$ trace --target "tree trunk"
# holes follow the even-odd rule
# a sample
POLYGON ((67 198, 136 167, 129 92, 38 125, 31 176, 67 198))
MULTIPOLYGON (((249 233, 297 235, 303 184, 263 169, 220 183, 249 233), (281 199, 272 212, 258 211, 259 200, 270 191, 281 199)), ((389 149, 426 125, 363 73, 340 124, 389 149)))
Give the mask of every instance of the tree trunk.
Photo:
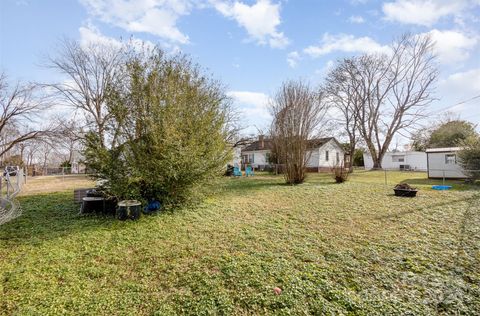
POLYGON ((383 158, 383 155, 380 154, 378 155, 382 157, 377 157, 376 155, 372 155, 373 165, 372 170, 380 170, 382 169, 382 165, 381 162, 383 158))

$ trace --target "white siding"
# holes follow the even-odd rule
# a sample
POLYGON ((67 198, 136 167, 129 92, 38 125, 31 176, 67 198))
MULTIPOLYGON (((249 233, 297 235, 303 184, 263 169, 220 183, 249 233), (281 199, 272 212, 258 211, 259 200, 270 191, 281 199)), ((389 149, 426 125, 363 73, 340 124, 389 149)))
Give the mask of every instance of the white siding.
POLYGON ((252 166, 255 168, 256 168, 260 165, 267 165, 269 164, 266 159, 266 154, 271 152, 269 151, 271 150, 261 150, 257 151, 245 151, 241 154, 244 155, 249 155, 254 154, 252 166))
POLYGON ((428 176, 431 178, 466 178, 463 172, 461 167, 458 163, 458 156, 456 164, 446 164, 445 157, 448 154, 456 154, 456 152, 439 152, 437 153, 428 153, 428 176))
POLYGON ((240 147, 236 147, 234 148, 233 149, 233 156, 231 161, 232 162, 228 163, 234 166, 240 166, 241 164, 241 149, 240 147))
MULTIPOLYGON (((312 168, 330 168, 336 165, 336 155, 338 152, 339 160, 339 164, 343 166, 344 154, 344 150, 333 140, 331 140, 319 148, 313 149, 310 152, 310 156, 307 162, 307 167, 312 168), (325 153, 328 149, 329 153, 329 161, 325 161, 325 153)), ((261 150, 257 151, 246 151, 242 152, 242 155, 253 154, 254 156, 254 161, 252 165, 256 168, 260 165, 266 165, 270 164, 266 160, 266 153, 270 153, 270 150, 261 150)))
MULTIPOLYGON (((400 170, 400 165, 409 165, 411 170, 422 171, 427 171, 427 156, 425 152, 412 152, 390 152, 386 153, 382 160, 382 169, 393 169, 400 170), (394 159, 394 156, 404 156, 404 161, 399 161, 396 159, 394 159)), ((369 170, 373 168, 373 161, 371 156, 368 152, 363 154, 364 159, 365 169, 369 170)))
POLYGON ((318 166, 322 168, 331 168, 337 165, 336 155, 338 152, 339 159, 338 163, 339 165, 343 165, 344 156, 344 152, 343 150, 335 141, 331 140, 322 146, 319 150, 319 164, 318 166), (326 159, 326 151, 328 151, 328 162, 326 159))
POLYGON ((319 148, 312 150, 309 151, 310 156, 307 162, 307 167, 312 168, 318 167, 319 165, 319 148))

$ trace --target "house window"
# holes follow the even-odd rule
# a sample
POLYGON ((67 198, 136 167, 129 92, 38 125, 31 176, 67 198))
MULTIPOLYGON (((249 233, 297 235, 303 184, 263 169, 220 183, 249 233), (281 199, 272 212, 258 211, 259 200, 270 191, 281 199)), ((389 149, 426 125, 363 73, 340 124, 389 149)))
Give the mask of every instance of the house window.
POLYGON ((329 161, 329 151, 327 151, 329 150, 325 151, 325 161, 329 161))
POLYGON ((265 153, 265 162, 266 164, 270 164, 270 153, 265 153))
POLYGON ((392 158, 392 162, 405 162, 405 156, 403 155, 393 155, 392 158))
POLYGON ((446 154, 445 157, 445 164, 449 165, 450 164, 456 164, 456 154, 446 154))
POLYGON ((341 161, 340 160, 339 152, 336 152, 336 162, 337 164, 341 161))
POLYGON ((243 164, 249 164, 254 163, 254 154, 244 154, 246 155, 242 155, 242 160, 243 164))

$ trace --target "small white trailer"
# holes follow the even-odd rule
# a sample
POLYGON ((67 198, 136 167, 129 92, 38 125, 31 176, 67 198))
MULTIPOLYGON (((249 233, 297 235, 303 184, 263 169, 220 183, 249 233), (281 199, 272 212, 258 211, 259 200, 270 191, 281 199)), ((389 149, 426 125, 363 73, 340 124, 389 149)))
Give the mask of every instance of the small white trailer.
POLYGON ((457 153, 463 148, 457 147, 450 147, 446 148, 433 148, 425 150, 427 154, 428 174, 428 178, 442 178, 459 179, 463 179, 467 178, 458 162, 457 153))
MULTIPOLYGON (((405 151, 403 152, 387 152, 384 156, 382 160, 382 169, 393 170, 427 171, 427 156, 425 152, 411 151, 405 151)), ((364 156, 364 165, 366 170, 369 170, 373 168, 373 160, 370 153, 366 152, 363 156, 364 156)))

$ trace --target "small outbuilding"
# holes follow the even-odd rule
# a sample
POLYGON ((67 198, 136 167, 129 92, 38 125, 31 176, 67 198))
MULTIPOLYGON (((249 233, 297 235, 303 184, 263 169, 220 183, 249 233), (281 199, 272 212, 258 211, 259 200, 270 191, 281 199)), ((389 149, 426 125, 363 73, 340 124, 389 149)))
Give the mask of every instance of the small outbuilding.
POLYGON ((463 168, 459 165, 458 160, 457 153, 463 148, 457 147, 450 147, 448 148, 432 148, 426 150, 427 157, 428 171, 428 178, 443 178, 460 179, 464 179, 468 177, 463 173, 463 168))

